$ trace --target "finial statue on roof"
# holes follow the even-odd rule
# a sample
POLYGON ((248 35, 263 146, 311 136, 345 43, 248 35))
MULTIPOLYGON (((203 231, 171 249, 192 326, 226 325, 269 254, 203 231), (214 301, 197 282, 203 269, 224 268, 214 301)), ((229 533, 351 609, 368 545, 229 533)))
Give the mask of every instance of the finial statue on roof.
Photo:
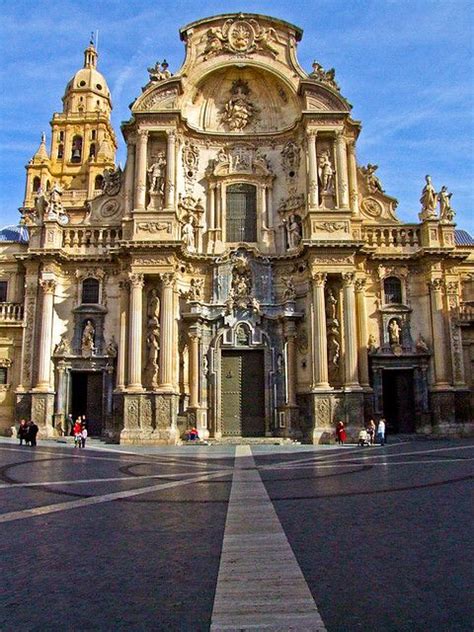
POLYGON ((423 221, 427 219, 436 219, 436 208, 438 197, 436 192, 432 184, 431 177, 430 175, 426 175, 425 178, 426 183, 424 187, 420 198, 420 202, 422 207, 419 216, 420 220, 423 221))
POLYGON ((46 142, 46 136, 45 132, 42 132, 41 137, 41 143, 45 144, 46 142))
POLYGON ((330 68, 329 70, 325 71, 321 64, 315 60, 312 65, 313 71, 309 76, 315 79, 320 82, 328 85, 334 89, 338 91, 341 89, 335 80, 335 68, 330 68))
POLYGON ((154 66, 147 69, 150 76, 150 81, 152 82, 161 81, 170 78, 172 75, 171 71, 169 71, 169 65, 164 58, 163 62, 157 61, 154 66))
POLYGON ((441 190, 438 194, 437 198, 439 202, 440 212, 440 220, 443 222, 452 222, 454 218, 455 214, 454 210, 451 206, 451 201, 452 193, 449 193, 446 186, 442 186, 441 190))

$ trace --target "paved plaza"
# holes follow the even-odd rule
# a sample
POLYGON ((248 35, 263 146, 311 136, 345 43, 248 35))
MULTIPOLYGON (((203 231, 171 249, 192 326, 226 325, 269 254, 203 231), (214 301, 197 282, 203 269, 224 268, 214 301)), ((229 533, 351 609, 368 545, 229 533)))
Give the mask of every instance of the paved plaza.
POLYGON ((282 446, 183 446, 172 448, 106 446, 95 440, 84 450, 47 440, 32 449, 9 439, 0 439, 1 563, 0 629, 5 632, 35 630, 204 630, 385 631, 472 631, 474 622, 472 597, 474 440, 399 440, 384 447, 282 446))

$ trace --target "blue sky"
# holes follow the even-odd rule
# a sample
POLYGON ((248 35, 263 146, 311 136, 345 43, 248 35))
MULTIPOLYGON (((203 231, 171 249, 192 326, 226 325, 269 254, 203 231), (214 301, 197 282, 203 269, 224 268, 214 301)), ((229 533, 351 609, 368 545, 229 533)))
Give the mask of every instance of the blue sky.
POLYGON ((61 98, 68 80, 81 65, 91 31, 99 30, 99 69, 108 81, 114 105, 113 124, 121 140, 117 160, 125 163, 125 148, 118 125, 129 117, 128 107, 148 80, 146 68, 165 56, 173 72, 179 69, 185 52, 177 30, 191 21, 223 12, 245 11, 273 15, 303 28, 303 39, 297 50, 301 67, 309 71, 314 58, 326 68, 334 67, 343 95, 354 105, 353 117, 362 121, 363 129, 358 144, 358 164, 376 163, 386 192, 399 199, 398 215, 403 221, 418 222, 419 200, 425 174, 430 174, 438 191, 444 183, 453 194, 452 203, 457 213, 457 225, 474 233, 474 10, 471 0, 364 0, 238 1, 216 2, 175 1, 61 0, 0 0, 1 18, 0 35, 0 225, 17 222, 24 191, 24 166, 37 149, 42 131, 47 131, 49 147, 49 125, 53 112, 62 110, 61 98))

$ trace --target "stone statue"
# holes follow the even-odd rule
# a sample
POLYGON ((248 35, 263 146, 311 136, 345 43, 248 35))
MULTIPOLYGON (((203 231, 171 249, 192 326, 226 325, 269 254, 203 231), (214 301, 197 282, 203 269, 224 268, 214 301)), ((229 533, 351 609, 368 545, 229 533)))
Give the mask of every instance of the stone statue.
POLYGON ((392 319, 389 323, 388 327, 389 337, 389 341, 391 345, 400 345, 400 337, 401 329, 399 323, 396 319, 392 319))
POLYGON ((291 250, 296 249, 299 245, 301 241, 301 229, 300 224, 296 215, 292 213, 287 220, 284 220, 284 225, 286 230, 286 234, 288 246, 288 249, 291 250))
POLYGON ((164 193, 165 171, 166 164, 165 153, 161 150, 155 158, 154 156, 155 161, 150 166, 147 170, 149 178, 149 188, 150 194, 157 194, 163 198, 164 193))
POLYGON ((312 65, 313 70, 309 76, 323 83, 327 84, 336 90, 340 89, 338 85, 335 80, 335 70, 336 69, 332 68, 327 71, 324 70, 323 66, 316 61, 314 61, 312 65))
POLYGON ((285 289, 283 295, 284 300, 295 300, 296 296, 296 290, 293 278, 290 276, 291 277, 287 277, 283 278, 285 285, 285 289))
POLYGON ((159 325, 160 309, 160 300, 156 289, 152 289, 150 294, 147 313, 148 321, 159 325))
POLYGON ((49 192, 48 199, 47 203, 48 219, 57 219, 60 215, 64 215, 64 212, 61 199, 63 192, 58 183, 59 182, 55 182, 52 188, 49 192))
POLYGON ((329 289, 327 293, 326 300, 326 316, 328 321, 333 321, 337 320, 337 300, 334 295, 332 289, 329 289))
POLYGON ((225 104, 221 114, 221 121, 228 126, 229 130, 234 131, 241 131, 249 124, 256 111, 255 107, 251 102, 248 96, 250 91, 246 82, 241 80, 235 80, 231 90, 232 96, 225 104))
POLYGON ((367 345, 368 349, 369 352, 374 353, 377 349, 376 339, 375 338, 373 334, 370 334, 369 336, 367 345))
POLYGON ((202 299, 202 292, 204 283, 204 279, 200 278, 192 278, 190 284, 190 288, 188 294, 188 299, 193 301, 202 299))
POLYGON ((163 62, 157 61, 153 67, 147 68, 149 74, 149 78, 151 82, 155 82, 164 80, 170 78, 172 75, 171 71, 169 71, 169 65, 165 59, 163 62))
POLYGON ((194 219, 192 215, 188 215, 182 227, 182 242, 185 246, 187 250, 191 252, 195 250, 195 238, 194 219))
POLYGON ((319 162, 318 173, 320 185, 321 192, 326 193, 332 193, 333 190, 334 172, 330 157, 330 153, 328 150, 324 150, 319 158, 319 162))
POLYGON ((117 195, 120 191, 122 178, 122 171, 120 167, 116 169, 110 168, 104 170, 103 174, 102 185, 102 189, 105 194, 111 196, 117 195))
POLYGON ((111 339, 108 344, 106 350, 106 355, 107 355, 112 358, 116 358, 118 354, 118 345, 116 341, 114 336, 112 335, 111 339))
POLYGON ((368 163, 367 167, 361 167, 360 169, 365 178, 368 190, 370 193, 374 193, 378 191, 384 194, 384 190, 379 179, 375 174, 375 172, 378 168, 378 165, 368 163))
POLYGON ((437 195, 431 181, 431 177, 428 175, 425 176, 426 184, 422 191, 420 202, 422 207, 421 212, 419 216, 421 221, 432 218, 436 218, 437 195))
POLYGON ((159 325, 153 324, 149 327, 147 336, 148 358, 148 366, 158 367, 158 361, 160 345, 160 330, 159 325))
POLYGON ((447 222, 452 222, 454 218, 455 213, 451 206, 451 201, 452 193, 449 193, 446 186, 442 186, 441 190, 437 197, 439 201, 440 211, 440 220, 447 222))
POLYGON ((329 364, 335 366, 339 366, 340 350, 340 344, 335 336, 331 335, 328 339, 328 352, 329 364))
POLYGON ((95 333, 95 329, 93 324, 91 320, 87 320, 83 330, 81 344, 82 355, 85 357, 89 357, 93 354, 95 350, 94 343, 95 333))
POLYGON ((59 343, 57 344, 54 350, 54 354, 57 355, 65 355, 70 353, 70 347, 69 343, 67 339, 67 334, 64 332, 61 336, 59 343))
POLYGON ((426 341, 422 335, 421 332, 416 342, 416 348, 417 352, 422 353, 428 353, 429 351, 429 347, 426 341))

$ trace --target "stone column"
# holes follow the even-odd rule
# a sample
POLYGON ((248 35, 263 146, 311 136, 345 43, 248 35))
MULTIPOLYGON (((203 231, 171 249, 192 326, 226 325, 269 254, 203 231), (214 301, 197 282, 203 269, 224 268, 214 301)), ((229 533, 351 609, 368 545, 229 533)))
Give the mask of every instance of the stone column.
POLYGON ((165 390, 174 391, 172 379, 173 373, 173 367, 174 339, 173 332, 174 320, 173 301, 174 285, 175 279, 173 273, 164 273, 162 277, 161 327, 160 364, 160 390, 165 390))
POLYGON ((287 344, 287 359, 286 357, 287 364, 286 368, 287 386, 287 405, 292 407, 296 406, 296 347, 295 343, 296 337, 296 327, 294 321, 287 321, 285 324, 285 336, 287 344))
POLYGON ((357 371, 357 329, 356 320, 355 297, 354 284, 355 276, 353 272, 348 272, 343 274, 344 318, 344 338, 345 346, 344 350, 345 364, 345 386, 359 386, 357 371))
POLYGON ((61 435, 65 433, 65 426, 64 422, 65 418, 65 407, 66 385, 66 367, 64 361, 60 361, 57 366, 58 374, 56 398, 55 405, 54 426, 57 432, 61 435))
POLYGON ((443 280, 440 278, 435 278, 429 284, 432 330, 432 334, 434 357, 434 364, 435 382, 437 386, 448 386, 446 348, 446 337, 444 317, 443 290, 443 280))
POLYGON ((365 296, 365 289, 366 279, 357 279, 355 283, 358 341, 359 378, 360 384, 364 387, 369 387, 368 357, 367 344, 368 340, 367 319, 367 310, 365 296))
POLYGON ((190 355, 189 359, 190 377, 189 376, 190 384, 190 397, 189 408, 195 408, 199 407, 199 389, 200 377, 199 354, 199 349, 200 333, 198 329, 194 328, 189 332, 190 344, 190 355))
POLYGON ((348 185, 348 174, 347 163, 346 144, 345 139, 342 133, 338 132, 336 135, 336 142, 335 142, 337 166, 337 177, 338 199, 338 208, 349 208, 348 185))
POLYGON ((326 323, 325 300, 324 289, 327 277, 326 273, 317 272, 312 274, 313 282, 313 307, 314 311, 313 322, 313 340, 314 388, 319 389, 325 389, 329 388, 328 379, 327 351, 327 338, 326 323))
POLYGON ((175 202, 175 174, 176 152, 176 135, 175 131, 169 131, 167 134, 167 145, 166 168, 166 185, 165 192, 166 190, 165 207, 168 209, 173 209, 175 202))
POLYGON ((129 323, 129 369, 128 390, 142 391, 142 302, 142 298, 144 283, 144 278, 143 274, 131 273, 129 275, 131 287, 129 323))
POLYGON ((307 131, 308 161, 308 170, 309 174, 308 185, 308 191, 309 207, 318 207, 318 177, 317 166, 316 143, 316 132, 312 131, 307 131))
POLYGON ((216 224, 215 217, 215 197, 216 185, 211 183, 209 191, 209 229, 214 229, 216 224))
POLYGON ((133 189, 135 169, 135 146, 129 138, 127 145, 127 157, 125 173, 125 189, 124 194, 125 216, 129 216, 131 211, 134 207, 134 193, 133 189))
POLYGON ((42 390, 47 391, 51 390, 50 380, 51 366, 52 323, 53 319, 54 293, 56 285, 55 281, 51 279, 47 279, 38 281, 43 290, 43 296, 41 320, 40 340, 38 370, 38 378, 36 390, 42 390))
POLYGON ((147 154, 148 132, 147 130, 139 130, 138 135, 138 142, 136 150, 136 158, 135 189, 135 208, 138 210, 145 210, 147 175, 147 154))
POLYGON ((453 382, 454 386, 459 387, 465 387, 464 361, 463 356, 462 335, 458 324, 459 312, 459 300, 460 294, 459 283, 456 281, 450 281, 446 283, 446 290, 448 306, 449 320, 449 339, 451 355, 453 382))
POLYGON ((36 320, 38 283, 37 278, 38 273, 36 265, 32 273, 28 268, 25 282, 23 331, 21 355, 21 360, 20 383, 17 389, 18 393, 29 389, 33 386, 33 378, 32 363, 34 356, 35 332, 35 328, 34 324, 36 320))
POLYGON ((126 373, 126 361, 127 339, 127 318, 128 296, 128 282, 124 281, 119 281, 120 297, 119 331, 118 353, 117 358, 117 377, 116 390, 122 391, 125 387, 126 373))
POLYGON ((266 202, 267 204, 266 191, 266 186, 267 185, 263 184, 260 190, 261 200, 261 226, 265 229, 269 227, 268 222, 267 211, 267 207, 266 202))
POLYGON ((349 178, 349 193, 350 207, 353 215, 358 215, 359 211, 359 199, 357 179, 357 168, 355 148, 355 141, 350 141, 348 144, 348 156, 349 178))
POLYGON ((107 421, 112 413, 113 407, 113 377, 114 369, 113 365, 107 365, 104 374, 104 388, 105 410, 107 421))
POLYGON ((272 188, 271 184, 265 186, 265 201, 266 205, 267 223, 267 227, 272 230, 273 227, 273 210, 271 202, 272 200, 272 188))

